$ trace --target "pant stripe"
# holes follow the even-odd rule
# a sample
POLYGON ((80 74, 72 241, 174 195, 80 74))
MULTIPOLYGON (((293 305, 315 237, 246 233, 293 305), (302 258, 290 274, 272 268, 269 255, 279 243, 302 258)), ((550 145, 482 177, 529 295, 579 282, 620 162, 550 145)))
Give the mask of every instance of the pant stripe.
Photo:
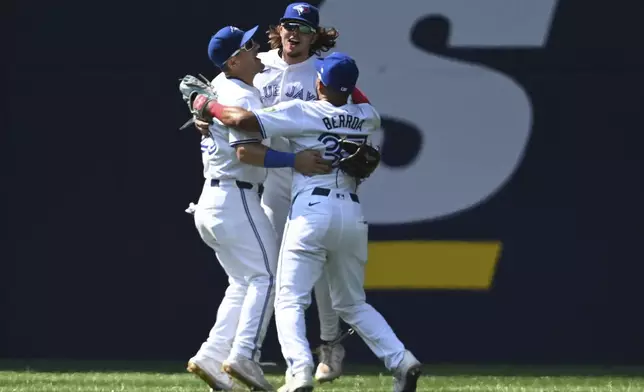
MULTIPOLYGON (((282 241, 280 245, 278 256, 278 264, 277 268, 278 276, 278 285, 276 291, 276 301, 279 293, 282 278, 282 269, 281 267, 283 255, 284 244, 286 240, 288 231, 289 229, 290 213, 289 211, 289 216, 285 225, 282 241)), ((277 323, 277 308, 276 310, 276 328, 278 336, 278 340, 286 334, 279 329, 279 323, 277 323)), ((289 373, 292 367, 293 359, 285 357, 287 364, 289 373)), ((282 353, 284 353, 283 346, 282 347, 282 353)), ((280 340, 280 346, 282 343, 280 340)))
POLYGON ((269 284, 262 309, 262 310, 256 335, 254 341, 254 347, 251 355, 251 359, 254 359, 258 349, 258 345, 266 312, 269 305, 270 294, 274 285, 274 277, 271 271, 269 260, 268 256, 261 237, 254 222, 249 209, 244 189, 240 189, 240 191, 243 204, 249 222, 257 240, 262 253, 266 270, 269 276, 269 284))

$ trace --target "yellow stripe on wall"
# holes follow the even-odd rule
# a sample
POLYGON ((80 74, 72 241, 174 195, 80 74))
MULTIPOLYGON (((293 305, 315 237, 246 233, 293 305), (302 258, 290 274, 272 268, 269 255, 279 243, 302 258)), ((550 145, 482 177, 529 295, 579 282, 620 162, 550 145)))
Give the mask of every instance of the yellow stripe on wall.
POLYGON ((491 286, 496 265, 501 251, 501 242, 427 241, 381 241, 369 243, 369 258, 366 266, 365 285, 366 289, 384 289, 388 290, 403 289, 447 289, 470 290, 488 290, 491 286))

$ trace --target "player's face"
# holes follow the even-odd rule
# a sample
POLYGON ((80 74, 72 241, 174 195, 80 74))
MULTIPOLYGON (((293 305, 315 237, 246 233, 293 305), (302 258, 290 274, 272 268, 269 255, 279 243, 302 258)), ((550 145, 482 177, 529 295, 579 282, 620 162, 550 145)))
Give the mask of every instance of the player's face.
POLYGON ((243 75, 254 75, 263 70, 264 66, 260 59, 257 56, 259 49, 259 45, 253 41, 249 41, 245 46, 235 57, 236 73, 243 75))
POLYGON ((316 30, 306 25, 293 22, 285 22, 280 25, 280 34, 282 45, 284 55, 294 58, 301 57, 308 57, 311 45, 316 40, 316 30))

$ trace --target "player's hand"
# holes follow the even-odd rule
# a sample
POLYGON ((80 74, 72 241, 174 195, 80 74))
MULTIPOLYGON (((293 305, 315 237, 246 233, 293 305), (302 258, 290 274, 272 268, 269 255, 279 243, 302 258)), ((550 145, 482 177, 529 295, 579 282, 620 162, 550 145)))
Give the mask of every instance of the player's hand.
POLYGON ((295 169, 296 171, 305 175, 326 174, 331 172, 332 168, 331 163, 333 162, 323 158, 319 151, 313 150, 305 150, 296 154, 295 163, 295 169))
POLYGON ((194 123, 195 126, 200 133, 204 136, 208 137, 210 136, 209 125, 210 125, 208 122, 195 118, 194 123))

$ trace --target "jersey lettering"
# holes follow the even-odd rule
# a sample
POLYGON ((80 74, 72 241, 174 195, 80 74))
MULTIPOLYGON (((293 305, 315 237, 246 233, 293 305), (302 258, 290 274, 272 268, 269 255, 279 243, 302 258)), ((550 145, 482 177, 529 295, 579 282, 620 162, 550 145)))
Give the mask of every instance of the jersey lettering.
POLYGON ((354 130, 358 130, 362 131, 362 126, 365 120, 351 115, 338 115, 340 116, 329 117, 323 118, 323 122, 328 131, 337 128, 349 128, 354 130))
POLYGON ((217 144, 212 141, 213 142, 209 143, 202 142, 200 146, 201 146, 201 151, 202 153, 206 153, 209 155, 213 155, 217 150, 217 144))
POLYGON ((263 87, 263 98, 265 98, 278 97, 280 92, 279 87, 279 85, 268 85, 263 87))
POLYGON ((201 152, 205 152, 209 155, 215 154, 213 153, 217 152, 217 145, 213 143, 209 145, 201 143, 201 152))
POLYGON ((311 93, 311 92, 307 91, 306 94, 306 100, 304 97, 304 88, 296 89, 296 86, 290 86, 285 95, 290 98, 295 99, 305 100, 308 101, 317 99, 317 95, 311 93))

